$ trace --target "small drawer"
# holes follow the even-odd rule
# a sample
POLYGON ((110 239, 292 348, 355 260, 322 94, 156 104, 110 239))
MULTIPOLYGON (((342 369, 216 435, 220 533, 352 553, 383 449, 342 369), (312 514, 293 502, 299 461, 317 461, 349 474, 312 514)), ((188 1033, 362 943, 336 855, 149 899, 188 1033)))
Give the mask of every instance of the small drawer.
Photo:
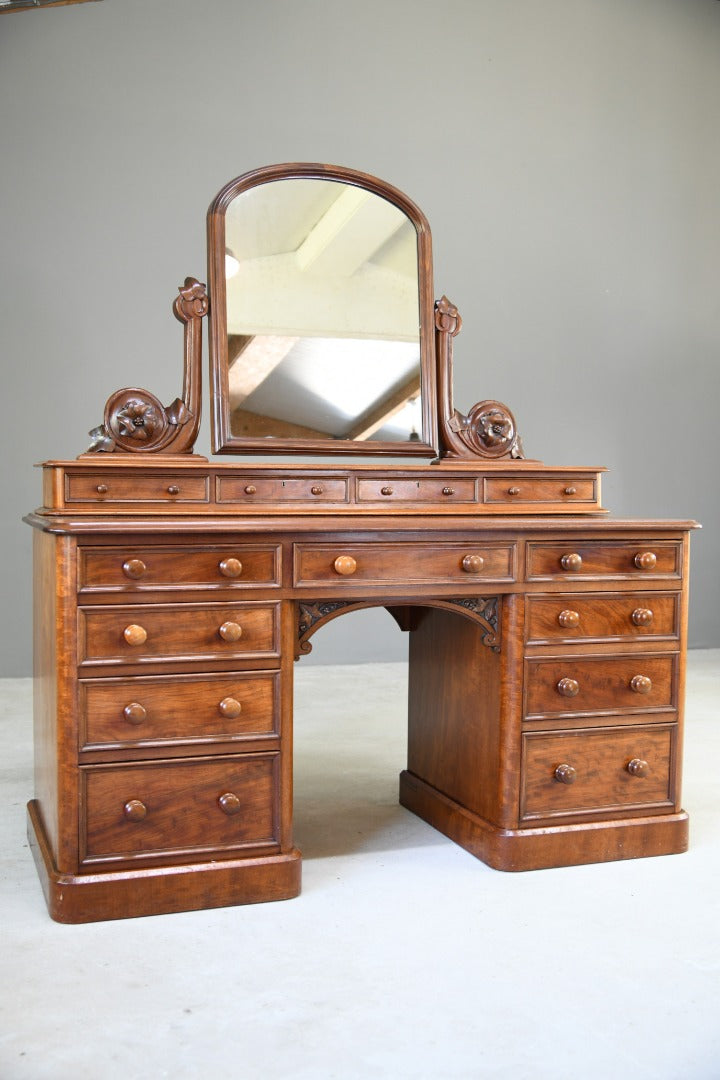
POLYGON ((275 737, 279 732, 279 716, 278 673, 245 672, 228 675, 205 675, 200 678, 181 676, 168 677, 160 676, 82 680, 79 684, 80 728, 80 750, 88 750, 208 742, 220 739, 245 740, 260 737, 275 737))
POLYGON ((121 503, 125 502, 186 503, 205 503, 209 501, 209 474, 163 472, 162 475, 122 472, 109 469, 105 472, 66 474, 66 503, 121 503))
POLYGON ((526 601, 526 641, 531 644, 578 641, 578 642, 632 640, 645 638, 678 640, 679 636, 679 593, 658 593, 595 594, 577 592, 569 595, 555 594, 551 596, 529 595, 526 601))
POLYGON ((581 813, 609 811, 618 808, 666 808, 673 803, 672 768, 675 727, 635 727, 609 731, 578 731, 563 733, 526 733, 523 742, 524 777, 521 816, 525 819, 581 813))
POLYGON ((280 545, 228 545, 209 548, 156 547, 80 548, 79 553, 79 592, 177 589, 222 588, 275 585, 280 583, 281 551, 280 545))
POLYGON ((217 480, 217 503, 239 503, 249 507, 255 504, 300 503, 344 503, 348 501, 348 479, 320 475, 296 477, 260 476, 252 475, 241 476, 220 476, 217 480))
POLYGON ((404 502, 447 505, 454 503, 473 503, 476 498, 476 488, 475 481, 466 477, 448 477, 436 479, 428 479, 396 478, 392 477, 384 479, 359 479, 357 485, 357 502, 391 503, 404 502))
POLYGON ((676 655, 642 656, 629 657, 597 657, 590 659, 526 659, 526 718, 555 715, 608 713, 671 708, 675 706, 676 690, 676 655))
POLYGON ((455 543, 395 543, 339 544, 295 544, 294 549, 294 583, 300 586, 332 585, 336 587, 374 585, 401 581, 403 586, 423 583, 452 584, 467 587, 475 581, 509 581, 513 579, 513 547, 509 545, 479 545, 455 543))
POLYGON ((214 660, 259 657, 277 657, 279 653, 278 606, 273 604, 248 603, 244 604, 181 605, 165 604, 149 606, 99 606, 79 609, 79 636, 78 649, 81 664, 133 664, 163 659, 174 660, 214 660))
POLYGON ((534 503, 550 503, 554 504, 589 503, 597 503, 596 482, 587 478, 525 479, 521 476, 508 475, 504 477, 484 478, 484 502, 489 503, 500 503, 510 505, 534 503))
POLYGON ((276 771, 278 755, 265 754, 234 758, 194 759, 116 766, 81 766, 82 804, 85 810, 83 863, 185 854, 194 856, 205 851, 232 854, 239 848, 274 845, 277 841, 276 811, 276 771))
POLYGON ((614 577, 619 578, 664 577, 679 578, 681 571, 681 544, 671 541, 640 540, 627 542, 603 541, 584 541, 580 539, 561 543, 527 543, 527 580, 549 579, 566 576, 570 578, 614 577))

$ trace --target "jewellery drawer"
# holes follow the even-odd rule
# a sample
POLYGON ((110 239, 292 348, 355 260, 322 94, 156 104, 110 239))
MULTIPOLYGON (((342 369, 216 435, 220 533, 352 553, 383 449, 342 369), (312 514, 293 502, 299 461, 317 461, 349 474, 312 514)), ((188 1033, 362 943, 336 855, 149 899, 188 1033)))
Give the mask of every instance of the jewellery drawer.
POLYGON ((517 504, 538 503, 597 503, 596 481, 583 478, 534 479, 512 476, 484 478, 484 502, 489 503, 517 504))
POLYGON ((642 540, 626 542, 570 540, 566 543, 527 543, 527 580, 550 578, 565 575, 578 578, 614 576, 632 578, 657 576, 679 578, 681 571, 681 547, 678 542, 642 540))
POLYGON ((236 740, 277 735, 279 731, 278 712, 277 673, 246 672, 234 674, 166 677, 162 676, 81 680, 79 684, 80 728, 80 750, 149 746, 180 743, 204 742, 222 738, 236 740))
POLYGON ((620 712, 671 708, 675 706, 676 674, 676 655, 641 656, 631 657, 600 657, 589 659, 526 659, 526 718, 546 715, 620 712))
POLYGON ((83 863, 184 852, 193 853, 223 850, 229 852, 253 845, 269 846, 277 842, 275 802, 277 755, 268 754, 234 758, 190 759, 117 766, 81 766, 81 800, 84 811, 83 863))
POLYGON ((132 473, 119 473, 109 469, 95 474, 68 472, 65 478, 65 498, 67 503, 116 503, 123 502, 204 503, 209 501, 209 475, 200 475, 194 472, 174 474, 163 470, 162 475, 155 476, 132 473))
POLYGON ((255 503, 288 503, 292 502, 343 503, 348 502, 348 481, 346 477, 337 478, 319 474, 315 476, 292 477, 268 476, 222 476, 217 479, 217 503, 230 503, 239 502, 249 506, 255 503))
POLYGON ((423 479, 401 478, 360 479, 357 483, 357 498, 359 503, 372 502, 414 502, 446 504, 456 502, 473 503, 476 497, 476 480, 465 477, 447 477, 440 479, 423 479))
POLYGON ((278 605, 247 602, 232 604, 167 604, 139 606, 116 605, 80 608, 78 649, 81 664, 129 664, 158 659, 218 659, 263 656, 279 656, 278 605))
POLYGON ((629 640, 644 638, 664 638, 677 639, 679 635, 679 594, 654 592, 647 594, 635 593, 617 594, 607 593, 601 594, 579 593, 567 595, 555 594, 550 596, 530 595, 526 601, 526 639, 529 644, 576 641, 629 640))
POLYGON ((350 543, 344 544, 295 544, 294 549, 294 581, 296 585, 356 584, 360 585, 402 581, 403 585, 427 583, 467 585, 474 580, 511 581, 514 575, 513 545, 476 545, 469 543, 350 543))
POLYGON ((280 582, 281 548, 277 545, 231 545, 210 548, 152 547, 81 548, 79 552, 79 591, 159 589, 178 588, 226 588, 235 585, 272 585, 280 582))
POLYGON ((610 810, 616 808, 659 806, 664 808, 673 802, 671 782, 675 727, 628 727, 610 731, 575 731, 571 733, 526 733, 524 737, 524 778, 521 817, 526 818, 610 810))

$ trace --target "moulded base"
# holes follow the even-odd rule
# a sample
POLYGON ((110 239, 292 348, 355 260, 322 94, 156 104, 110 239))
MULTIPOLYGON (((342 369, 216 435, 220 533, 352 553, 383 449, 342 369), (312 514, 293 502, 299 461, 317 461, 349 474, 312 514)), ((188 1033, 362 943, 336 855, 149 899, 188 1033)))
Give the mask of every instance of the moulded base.
POLYGON ((298 850, 286 854, 125 871, 74 875, 59 872, 55 865, 36 799, 28 802, 28 838, 51 917, 60 923, 81 923, 289 899, 298 895, 301 887, 301 859, 298 850))
POLYGON ((409 772, 400 773, 400 803, 471 853, 495 869, 506 871, 522 871, 681 853, 688 849, 688 816, 686 812, 601 821, 586 822, 522 829, 503 829, 474 814, 409 772))

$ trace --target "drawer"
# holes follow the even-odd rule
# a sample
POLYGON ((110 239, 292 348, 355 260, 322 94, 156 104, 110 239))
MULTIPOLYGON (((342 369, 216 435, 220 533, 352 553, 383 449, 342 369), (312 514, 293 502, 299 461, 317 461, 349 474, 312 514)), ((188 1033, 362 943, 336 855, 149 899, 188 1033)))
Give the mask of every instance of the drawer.
POLYGON ((209 501, 209 474, 163 471, 161 475, 149 475, 136 472, 118 473, 115 469, 93 473, 67 473, 65 479, 65 498, 68 503, 118 503, 122 502, 205 503, 209 501))
POLYGON ((514 577, 513 545, 495 545, 463 543, 349 543, 345 544, 295 544, 294 549, 294 581, 296 585, 368 585, 394 583, 402 586, 427 583, 454 584, 466 587, 474 581, 510 581, 514 577))
POLYGON ((296 477, 266 476, 251 475, 223 476, 217 478, 217 503, 241 503, 250 506, 256 503, 344 503, 348 501, 348 478, 321 475, 296 477))
POLYGON ((673 803, 672 779, 675 727, 626 727, 620 730, 541 734, 526 733, 523 742, 524 777, 521 815, 523 819, 634 807, 667 807, 673 803))
POLYGON ((268 754, 234 758, 192 759, 117 766, 81 766, 81 798, 84 811, 83 863, 185 853, 194 855, 206 851, 234 853, 238 848, 273 845, 277 842, 276 787, 277 755, 268 754))
POLYGON ((80 663, 134 664, 157 659, 218 660, 222 659, 279 656, 278 605, 248 602, 235 604, 165 604, 141 607, 121 605, 79 609, 79 636, 78 647, 80 663))
POLYGON ((673 708, 676 700, 676 655, 638 656, 629 657, 598 657, 590 659, 562 658, 526 660, 526 718, 558 714, 573 714, 619 712, 673 708))
POLYGON ((204 548, 165 547, 145 547, 81 548, 79 552, 79 592, 105 590, 136 591, 146 589, 168 589, 227 588, 252 585, 275 585, 280 583, 281 551, 280 545, 227 545, 204 548))
POLYGON ((465 477, 447 477, 436 479, 391 478, 361 479, 357 481, 357 498, 359 503, 370 502, 384 503, 403 502, 434 504, 473 503, 476 498, 476 480, 465 477))
POLYGON ((500 503, 510 505, 533 503, 551 503, 555 504, 572 503, 593 503, 597 502, 596 481, 584 478, 536 479, 510 475, 505 477, 484 478, 484 502, 489 503, 500 503))
POLYGON ((530 595, 526 601, 526 639, 529 644, 541 644, 554 642, 650 639, 679 639, 679 593, 651 593, 601 594, 579 593, 566 595, 556 594, 550 596, 530 595))
POLYGON ((274 736, 279 734, 279 716, 278 673, 245 672, 226 675, 121 678, 81 680, 79 684, 80 750, 146 746, 274 736))
POLYGON ((679 542, 646 540, 630 541, 584 541, 579 539, 560 543, 527 543, 527 580, 552 578, 566 576, 576 578, 601 577, 635 578, 650 577, 666 577, 679 578, 681 573, 681 546, 679 542))

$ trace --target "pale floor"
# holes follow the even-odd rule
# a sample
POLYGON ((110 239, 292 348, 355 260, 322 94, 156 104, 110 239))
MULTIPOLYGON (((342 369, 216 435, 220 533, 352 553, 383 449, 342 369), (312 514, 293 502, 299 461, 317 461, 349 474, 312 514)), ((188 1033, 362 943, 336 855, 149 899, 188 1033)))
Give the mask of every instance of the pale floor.
POLYGON ((31 793, 30 681, 0 681, 2 744, 0 767, 6 807, 2 817, 0 1074, 1 1080, 195 1078, 230 1076, 242 1080, 379 1078, 425 1080, 576 1078, 580 1080, 716 1080, 720 1076, 719 783, 720 651, 690 654, 684 803, 691 815, 691 849, 686 855, 523 874, 493 872, 397 805, 397 774, 403 766, 405 671, 403 664, 297 668, 297 837, 305 853, 303 895, 289 902, 72 927, 52 923, 47 914, 24 834, 24 806, 31 793))

